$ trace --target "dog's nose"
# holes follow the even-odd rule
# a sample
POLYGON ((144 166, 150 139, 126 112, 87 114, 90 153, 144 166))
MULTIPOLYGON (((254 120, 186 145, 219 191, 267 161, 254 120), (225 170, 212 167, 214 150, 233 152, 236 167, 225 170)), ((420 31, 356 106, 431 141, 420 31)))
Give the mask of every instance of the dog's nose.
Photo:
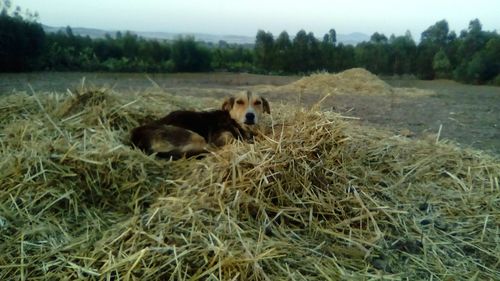
POLYGON ((254 123, 255 119, 255 114, 253 113, 246 113, 245 118, 245 123, 252 124, 254 123))

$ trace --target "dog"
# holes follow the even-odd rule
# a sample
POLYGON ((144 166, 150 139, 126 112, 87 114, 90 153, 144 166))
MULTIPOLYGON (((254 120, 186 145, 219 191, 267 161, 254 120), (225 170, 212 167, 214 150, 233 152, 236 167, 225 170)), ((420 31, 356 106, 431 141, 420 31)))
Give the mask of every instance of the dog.
POLYGON ((148 154, 156 153, 157 157, 176 160, 184 157, 188 158, 201 155, 209 152, 211 147, 220 147, 228 143, 233 139, 251 140, 253 136, 253 130, 258 124, 264 113, 270 114, 269 101, 249 91, 246 91, 225 99, 220 110, 206 111, 201 112, 181 110, 172 112, 160 119, 135 128, 131 131, 131 141, 133 145, 148 154))

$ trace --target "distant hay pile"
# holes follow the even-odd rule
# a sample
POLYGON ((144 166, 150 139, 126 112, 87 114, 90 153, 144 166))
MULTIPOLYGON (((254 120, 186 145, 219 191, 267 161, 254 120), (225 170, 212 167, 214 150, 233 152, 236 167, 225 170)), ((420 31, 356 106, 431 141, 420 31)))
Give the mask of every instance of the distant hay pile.
POLYGON ((267 120, 268 128, 256 143, 234 143, 201 160, 162 161, 127 146, 128 133, 133 126, 177 108, 215 106, 218 101, 204 100, 205 104, 194 104, 187 98, 177 98, 164 93, 147 93, 125 96, 100 90, 92 90, 74 94, 18 94, 0 98, 0 280, 29 279, 178 280, 362 280, 383 278, 389 280, 448 280, 452 279, 499 280, 500 161, 477 152, 462 150, 453 145, 433 140, 412 140, 348 123, 335 113, 281 106, 273 106, 273 116, 267 120))
POLYGON ((309 91, 322 93, 328 90, 338 93, 355 94, 388 94, 392 93, 392 87, 380 79, 375 75, 362 68, 355 68, 337 74, 321 73, 308 76, 286 86, 287 87, 303 89, 309 91))
POLYGON ((394 88, 370 72, 362 68, 354 68, 336 74, 324 73, 319 73, 304 77, 299 80, 287 85, 277 87, 271 86, 256 86, 257 91, 262 92, 297 93, 305 95, 309 95, 313 94, 323 96, 327 94, 336 95, 360 95, 387 96, 392 95, 410 97, 426 96, 435 94, 433 91, 413 88, 394 88))

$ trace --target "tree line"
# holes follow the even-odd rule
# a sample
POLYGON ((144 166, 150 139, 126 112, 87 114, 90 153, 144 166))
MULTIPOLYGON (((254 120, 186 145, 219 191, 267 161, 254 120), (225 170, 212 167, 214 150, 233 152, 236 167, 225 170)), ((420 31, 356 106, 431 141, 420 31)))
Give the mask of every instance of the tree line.
POLYGON ((11 8, 9 1, 3 0, 0 15, 0 72, 45 71, 99 71, 122 72, 199 72, 219 70, 273 74, 303 74, 318 71, 338 72, 353 67, 363 67, 376 74, 387 75, 414 75, 423 79, 449 78, 468 83, 482 84, 487 83, 500 85, 500 35, 495 31, 484 31, 478 19, 470 21, 468 28, 457 35, 454 31, 450 31, 446 20, 439 21, 425 30, 421 35, 421 41, 417 44, 409 32, 401 36, 392 35, 388 37, 380 33, 374 33, 369 41, 360 43, 355 46, 338 43, 335 30, 332 29, 319 40, 312 32, 300 31, 292 37, 286 32, 282 32, 276 38, 272 33, 259 30, 253 47, 228 43, 223 41, 216 44, 198 42, 192 37, 181 37, 173 41, 147 40, 129 32, 107 35, 103 38, 93 39, 87 36, 75 35, 70 27, 56 33, 45 33, 35 14, 11 8))
POLYGON ((500 84, 500 36, 496 31, 492 32, 482 30, 482 26, 478 18, 469 22, 468 28, 457 35, 454 31, 450 31, 446 20, 439 21, 425 30, 418 45, 409 32, 402 36, 391 35, 388 39, 385 35, 376 32, 371 36, 369 41, 360 43, 355 46, 345 45, 336 42, 336 31, 332 29, 324 35, 322 40, 317 39, 313 33, 307 33, 303 30, 299 31, 292 40, 287 32, 282 32, 276 39, 271 33, 260 30, 257 34, 254 52, 256 68, 279 73, 306 73, 319 70, 335 72, 354 67, 363 67, 376 74, 389 75, 413 74, 423 79, 447 78, 469 83, 481 84, 486 83, 500 84))

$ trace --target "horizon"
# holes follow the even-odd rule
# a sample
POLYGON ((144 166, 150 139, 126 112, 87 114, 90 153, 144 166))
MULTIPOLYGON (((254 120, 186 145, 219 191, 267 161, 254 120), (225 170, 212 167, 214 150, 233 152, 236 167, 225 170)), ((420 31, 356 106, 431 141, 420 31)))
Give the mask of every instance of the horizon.
POLYGON ((422 32, 436 22, 444 19, 448 22, 450 30, 459 34, 461 30, 467 29, 469 22, 477 17, 483 26, 483 30, 496 31, 500 30, 500 4, 492 0, 478 0, 472 5, 445 0, 433 4, 431 0, 421 0, 418 5, 412 1, 384 0, 383 4, 365 3, 359 0, 346 3, 338 1, 310 0, 307 5, 301 4, 293 4, 280 0, 269 3, 262 0, 233 2, 229 0, 218 0, 210 2, 188 1, 175 1, 168 3, 158 0, 124 3, 118 0, 109 0, 105 2, 75 0, 70 2, 62 0, 45 0, 44 2, 31 0, 14 0, 11 5, 39 13, 39 22, 47 26, 97 29, 115 31, 158 32, 184 34, 204 34, 242 36, 254 37, 259 29, 277 35, 283 31, 293 35, 302 29, 314 33, 316 37, 320 37, 333 27, 338 34, 362 33, 369 36, 376 32, 382 33, 388 37, 393 34, 397 36, 403 35, 409 30, 414 40, 419 41, 422 32), (109 17, 109 11, 114 11, 113 16, 109 17), (131 21, 130 13, 134 15, 131 21), (76 14, 75 7, 79 7, 76 14))

